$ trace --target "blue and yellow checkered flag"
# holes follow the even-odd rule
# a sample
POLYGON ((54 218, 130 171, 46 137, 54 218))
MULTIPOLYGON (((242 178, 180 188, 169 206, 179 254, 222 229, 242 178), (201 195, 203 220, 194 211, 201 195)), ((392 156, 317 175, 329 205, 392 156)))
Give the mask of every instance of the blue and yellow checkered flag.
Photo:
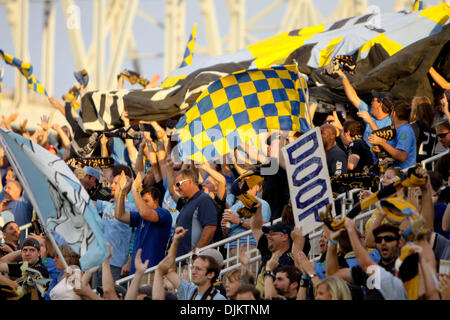
POLYGON ((186 66, 191 65, 195 46, 196 35, 197 29, 197 24, 194 24, 192 31, 187 44, 182 63, 181 62, 180 68, 186 66))
POLYGON ((423 0, 415 0, 414 4, 413 5, 413 11, 419 11, 423 9, 423 0))
POLYGON ((18 69, 27 80, 29 88, 36 92, 47 96, 47 93, 45 89, 37 80, 33 73, 33 68, 30 62, 24 62, 21 60, 6 53, 2 50, 0 50, 0 55, 7 64, 14 66, 18 69))
POLYGON ((238 146, 250 140, 263 130, 269 130, 273 129, 305 132, 310 129, 306 117, 306 102, 302 88, 307 88, 305 80, 299 77, 296 64, 268 68, 244 70, 223 77, 215 81, 204 90, 192 107, 188 109, 177 125, 177 131, 179 135, 180 156, 184 159, 190 159, 195 162, 204 163, 218 158, 232 151, 238 146))

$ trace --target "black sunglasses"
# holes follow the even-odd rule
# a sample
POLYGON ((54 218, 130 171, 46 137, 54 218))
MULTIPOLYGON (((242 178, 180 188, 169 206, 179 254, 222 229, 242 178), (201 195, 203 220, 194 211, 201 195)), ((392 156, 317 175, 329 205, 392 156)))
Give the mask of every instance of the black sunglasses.
POLYGON ((375 238, 375 242, 378 244, 380 244, 384 238, 385 243, 386 242, 390 242, 398 240, 398 238, 394 236, 378 236, 375 238))
POLYGON ((446 135, 450 132, 448 132, 444 133, 436 134, 436 136, 442 139, 446 137, 446 135))

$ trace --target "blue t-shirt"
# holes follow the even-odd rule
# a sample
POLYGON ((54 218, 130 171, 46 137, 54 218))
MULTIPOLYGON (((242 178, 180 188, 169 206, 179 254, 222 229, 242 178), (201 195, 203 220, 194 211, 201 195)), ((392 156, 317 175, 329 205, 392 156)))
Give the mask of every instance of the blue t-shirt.
MULTIPOLYGON (((256 197, 261 203, 261 208, 262 218, 264 222, 269 222, 271 217, 271 210, 269 205, 267 201, 263 200, 258 197, 256 197)), ((231 223, 230 231, 228 237, 234 236, 240 233, 242 233, 248 230, 244 227, 237 224, 231 223)), ((238 217, 237 210, 244 207, 243 203, 241 201, 237 201, 230 209, 238 217)), ((249 243, 256 246, 256 242, 252 233, 249 237, 249 243)), ((247 238, 244 236, 243 240, 239 241, 240 245, 247 245, 247 238)), ((230 243, 230 248, 237 248, 237 240, 230 243)), ((244 221, 250 221, 250 219, 244 219, 244 221)))
POLYGON ((213 199, 201 190, 195 193, 182 208, 176 222, 176 227, 181 226, 189 231, 187 233, 180 241, 177 253, 177 257, 188 253, 195 248, 197 243, 199 240, 204 227, 209 226, 217 226, 217 210, 213 199))
MULTIPOLYGON (((197 286, 185 280, 180 280, 180 285, 178 289, 178 296, 179 300, 190 300, 191 298, 194 294, 197 289, 197 286)), ((219 293, 216 293, 212 299, 213 300, 228 300, 224 296, 219 293)), ((201 300, 203 294, 198 293, 195 298, 194 300, 201 300)))
MULTIPOLYGON (((370 114, 369 110, 369 106, 362 100, 360 100, 360 103, 358 107, 359 111, 365 111, 369 112, 370 115, 379 129, 389 126, 392 124, 391 118, 388 116, 380 120, 376 119, 370 114)), ((365 130, 363 135, 363 139, 369 146, 369 147, 373 146, 368 142, 368 138, 372 132, 372 130, 367 122, 366 125, 365 130)))
POLYGON ((47 269, 49 274, 49 278, 53 279, 52 280, 45 296, 45 300, 51 300, 50 296, 50 292, 56 285, 59 281, 63 274, 63 271, 57 269, 53 258, 47 257, 48 258, 43 258, 41 259, 42 263, 47 269))
POLYGON ((165 251, 168 240, 170 236, 170 232, 172 224, 172 218, 168 210, 161 208, 154 209, 159 216, 159 222, 155 223, 143 219, 138 212, 130 211, 130 226, 136 229, 133 251, 132 255, 130 275, 135 273, 135 266, 134 261, 137 250, 141 248, 142 250, 141 257, 142 261, 149 260, 148 268, 155 266, 165 257, 165 251))
MULTIPOLYGON (((128 258, 132 231, 129 225, 116 219, 114 213, 116 204, 114 203, 98 200, 96 203, 96 207, 99 213, 102 213, 102 223, 104 227, 104 234, 106 242, 109 242, 114 249, 113 255, 110 260, 110 265, 117 267, 122 267, 126 262, 128 258)), ((125 211, 129 212, 138 211, 136 207, 128 201, 125 201, 125 211)))
POLYGON ((396 130, 396 134, 394 138, 387 143, 395 148, 404 151, 408 154, 407 159, 403 162, 396 160, 393 165, 402 169, 408 168, 415 165, 417 152, 416 151, 416 140, 413 128, 407 123, 400 125, 396 130))

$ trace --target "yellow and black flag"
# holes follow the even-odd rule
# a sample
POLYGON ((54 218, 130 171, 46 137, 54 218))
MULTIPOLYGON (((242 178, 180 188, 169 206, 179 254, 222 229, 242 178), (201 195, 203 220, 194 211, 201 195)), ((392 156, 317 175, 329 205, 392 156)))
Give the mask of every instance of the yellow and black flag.
POLYGON ((28 62, 24 62, 21 60, 6 53, 2 50, 0 50, 0 55, 7 64, 14 66, 18 69, 27 80, 29 88, 36 92, 47 96, 47 93, 44 87, 37 80, 33 73, 33 66, 28 62))
POLYGON ((194 26, 191 33, 187 44, 182 63, 181 62, 180 68, 187 66, 192 64, 193 55, 194 51, 196 38, 197 28, 197 24, 194 24, 194 26))
POLYGON ((306 103, 302 88, 306 88, 306 83, 304 79, 298 76, 298 70, 296 64, 236 72, 216 80, 204 90, 192 107, 188 109, 183 117, 177 124, 177 131, 179 135, 181 158, 190 159, 196 162, 204 163, 222 156, 232 151, 238 146, 258 135, 263 130, 268 130, 272 129, 305 132, 310 128, 306 119, 306 103))

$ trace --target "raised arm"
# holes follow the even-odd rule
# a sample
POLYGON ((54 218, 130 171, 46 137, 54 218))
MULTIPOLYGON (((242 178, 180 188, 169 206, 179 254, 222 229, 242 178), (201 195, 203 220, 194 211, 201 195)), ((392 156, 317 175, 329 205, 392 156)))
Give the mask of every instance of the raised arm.
POLYGON ((137 250, 135 258, 135 270, 136 270, 132 281, 131 281, 130 285, 127 290, 126 295, 124 300, 135 300, 137 299, 138 291, 141 281, 145 271, 147 268, 149 261, 149 260, 144 261, 143 263, 141 257, 142 249, 143 248, 141 248, 137 250))
POLYGON ((444 78, 432 67, 431 67, 429 71, 430 74, 433 79, 439 86, 445 90, 446 90, 450 89, 450 83, 444 78))
POLYGON ((129 212, 125 212, 125 198, 126 196, 129 192, 131 188, 132 183, 132 179, 125 175, 125 174, 122 170, 121 176, 119 182, 119 192, 116 196, 115 202, 116 200, 115 214, 115 218, 120 221, 127 224, 130 224, 130 214, 129 212))
MULTIPOLYGON (((275 297, 279 297, 279 295, 274 285, 274 280, 276 279, 270 275, 268 275, 264 277, 264 298, 268 300, 270 300, 275 297)), ((281 255, 281 252, 277 251, 272 253, 272 255, 271 259, 267 262, 265 267, 266 271, 271 271, 273 274, 273 271, 277 268, 279 263, 278 262, 281 255)))
POLYGON ((345 75, 343 71, 339 69, 339 70, 336 71, 336 74, 341 78, 344 89, 347 97, 352 104, 358 109, 359 109, 360 99, 355 90, 352 86, 349 80, 345 75))
POLYGON ((367 251, 363 246, 357 233, 354 221, 352 219, 345 217, 345 228, 347 231, 350 241, 352 247, 358 262, 364 272, 368 273, 368 268, 372 265, 377 265, 370 257, 367 251))
POLYGON ((133 183, 132 188, 132 193, 135 203, 137 209, 142 219, 155 223, 159 222, 159 216, 157 212, 153 209, 149 207, 143 199, 139 191, 142 187, 142 178, 140 173, 138 173, 133 183))
POLYGON ((250 224, 251 230, 257 244, 263 233, 262 228, 263 224, 262 211, 262 206, 260 201, 259 200, 255 207, 257 208, 256 212, 251 218, 250 224))
POLYGON ((169 249, 166 257, 158 264, 157 268, 161 274, 161 276, 165 276, 174 287, 176 289, 178 289, 180 285, 180 281, 181 281, 176 272, 176 268, 175 263, 177 250, 180 240, 187 234, 188 230, 178 226, 175 230, 172 243, 169 249))
POLYGON ((109 250, 110 253, 107 259, 103 262, 102 267, 102 286, 104 295, 103 296, 105 300, 119 300, 115 290, 115 287, 113 277, 111 272, 110 263, 110 259, 114 251, 114 249, 109 245, 111 244, 107 243, 109 250))
POLYGON ((220 173, 212 168, 209 164, 201 164, 199 168, 203 170, 207 173, 217 182, 218 186, 217 194, 219 198, 219 199, 223 200, 225 198, 226 192, 226 180, 224 176, 220 173))
POLYGON ((168 156, 166 160, 167 178, 167 188, 169 191, 169 193, 175 203, 177 203, 180 198, 179 194, 174 190, 175 180, 175 173, 173 169, 174 164, 172 159, 168 156))

